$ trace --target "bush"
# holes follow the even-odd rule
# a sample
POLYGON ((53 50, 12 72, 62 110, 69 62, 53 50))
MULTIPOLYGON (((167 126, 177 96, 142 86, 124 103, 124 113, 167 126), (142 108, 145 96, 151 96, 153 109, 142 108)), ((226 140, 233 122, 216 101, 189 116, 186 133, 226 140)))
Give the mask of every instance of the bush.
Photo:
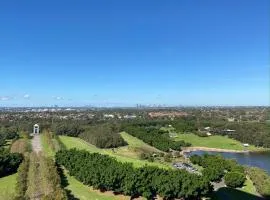
POLYGON ((234 188, 242 186, 245 181, 245 179, 246 179, 244 174, 243 173, 235 172, 229 172, 225 175, 224 180, 225 178, 225 184, 230 187, 234 188))
POLYGON ((23 156, 21 154, 17 153, 9 153, 7 149, 1 148, 0 151, 0 177, 6 176, 16 172, 19 166, 23 159, 23 156))

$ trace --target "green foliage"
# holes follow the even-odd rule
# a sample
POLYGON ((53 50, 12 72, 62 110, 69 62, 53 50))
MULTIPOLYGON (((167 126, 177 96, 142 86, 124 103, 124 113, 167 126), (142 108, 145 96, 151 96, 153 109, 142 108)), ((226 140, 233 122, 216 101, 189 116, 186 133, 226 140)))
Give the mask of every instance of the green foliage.
POLYGON ((155 167, 146 166, 142 168, 135 168, 129 163, 123 163, 117 162, 114 158, 96 153, 90 153, 86 151, 81 151, 74 149, 69 150, 62 150, 56 153, 56 161, 59 165, 63 165, 70 173, 70 175, 74 176, 84 184, 92 186, 96 189, 106 190, 110 190, 127 195, 134 196, 141 195, 149 199, 157 194, 160 195, 166 199, 173 198, 196 198, 206 194, 212 190, 210 183, 199 176, 194 174, 191 174, 184 170, 166 170, 155 167))
POLYGON ((266 197, 270 198, 270 176, 263 170, 259 168, 253 167, 248 167, 247 170, 246 169, 248 175, 255 186, 258 192, 262 195, 266 197))
POLYGON ((124 131, 130 134, 135 137, 136 137, 140 139, 146 143, 160 150, 167 152, 171 149, 176 150, 181 150, 182 145, 183 146, 190 146, 190 144, 188 144, 183 141, 175 141, 171 140, 168 133, 162 130, 160 130, 159 126, 153 126, 152 123, 135 123, 131 124, 127 123, 122 125, 122 131, 124 131))
POLYGON ((244 174, 243 173, 235 172, 229 172, 224 176, 225 182, 225 184, 228 186, 233 188, 240 187, 242 186, 246 179, 244 174))
POLYGON ((1 148, 0 151, 0 177, 2 177, 16 172, 19 166, 23 159, 23 156, 21 154, 17 153, 9 153, 7 149, 1 148))
POLYGON ((29 165, 29 155, 25 155, 24 158, 23 162, 20 165, 18 169, 18 173, 16 185, 16 194, 17 194, 16 198, 19 199, 25 199, 25 195, 27 188, 28 185, 27 184, 28 171, 29 165))
POLYGON ((226 171, 233 172, 241 174, 245 177, 244 174, 244 167, 238 164, 235 160, 231 160, 225 159, 222 156, 218 155, 212 155, 204 154, 203 156, 193 155, 190 157, 190 161, 194 164, 200 165, 200 166, 204 167, 203 171, 202 172, 205 177, 210 181, 218 181, 225 175, 226 171))
POLYGON ((98 125, 87 126, 86 130, 82 133, 81 133, 79 137, 88 142, 100 148, 113 148, 127 145, 127 144, 118 132, 119 132, 119 129, 113 124, 96 124, 98 125))
POLYGON ((82 134, 83 130, 79 125, 79 124, 72 122, 74 123, 61 123, 54 125, 53 129, 56 135, 64 135, 68 136, 77 137, 81 132, 82 134))

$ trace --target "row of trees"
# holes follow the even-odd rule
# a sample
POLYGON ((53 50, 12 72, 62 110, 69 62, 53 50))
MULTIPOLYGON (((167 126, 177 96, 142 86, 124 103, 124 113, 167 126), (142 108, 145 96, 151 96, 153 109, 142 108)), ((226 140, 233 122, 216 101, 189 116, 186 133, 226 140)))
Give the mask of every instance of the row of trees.
POLYGON ((23 159, 23 157, 21 154, 17 153, 9 153, 9 150, 4 148, 0 148, 0 177, 6 176, 16 172, 19 166, 23 159))
POLYGON ((146 143, 160 150, 167 152, 171 149, 175 150, 180 151, 182 146, 190 146, 190 144, 183 141, 173 141, 169 136, 168 132, 166 132, 162 130, 161 131, 159 127, 152 126, 151 124, 139 123, 126 123, 122 125, 122 131, 125 131, 133 136, 138 138, 145 142, 146 143))
POLYGON ((74 149, 69 150, 61 150, 56 153, 56 161, 59 165, 63 165, 69 171, 70 175, 75 176, 80 181, 87 185, 93 186, 95 189, 106 190, 111 190, 118 193, 122 193, 134 197, 139 196, 143 196, 150 200, 154 196, 159 195, 166 199, 179 198, 194 199, 207 194, 212 190, 210 183, 202 177, 194 174, 191 174, 184 170, 168 170, 146 166, 142 168, 134 168, 132 164, 128 163, 122 163, 118 162, 113 158, 108 156, 95 153, 92 154, 86 151, 81 151, 74 149))
POLYGON ((193 155, 190 157, 190 161, 194 164, 204 167, 202 174, 206 177, 207 177, 209 181, 220 181, 223 176, 225 175, 224 179, 225 179, 226 186, 227 185, 234 188, 242 186, 245 180, 245 171, 244 167, 240 165, 234 160, 225 159, 220 155, 212 155, 204 154, 203 156, 193 155))

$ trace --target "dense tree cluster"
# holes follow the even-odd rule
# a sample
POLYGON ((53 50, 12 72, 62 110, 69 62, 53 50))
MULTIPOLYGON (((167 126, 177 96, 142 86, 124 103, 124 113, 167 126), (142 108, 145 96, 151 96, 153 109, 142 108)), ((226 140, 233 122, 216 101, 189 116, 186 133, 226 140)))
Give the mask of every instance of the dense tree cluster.
POLYGON ((75 176, 80 181, 87 185, 93 186, 95 189, 110 190, 132 196, 143 196, 149 199, 158 194, 166 199, 176 198, 195 199, 210 192, 212 188, 209 182, 202 177, 194 174, 191 174, 184 170, 166 170, 155 167, 146 166, 142 168, 135 168, 129 163, 122 163, 118 162, 113 158, 108 156, 95 153, 92 154, 86 151, 81 151, 74 149, 69 150, 62 150, 56 153, 56 162, 60 165, 62 165, 69 171, 70 175, 75 176))
POLYGON ((85 130, 78 124, 76 123, 61 123, 59 124, 54 125, 53 130, 56 135, 64 135, 74 137, 79 137, 77 136, 85 130))
POLYGON ((85 131, 79 135, 79 137, 88 142, 100 148, 113 148, 127 145, 127 144, 123 139, 119 133, 119 128, 116 126, 118 125, 105 123, 103 124, 89 125, 87 126, 85 131))
POLYGON ((237 172, 229 172, 227 173, 226 173, 224 177, 225 183, 228 186, 234 188, 242 186, 246 178, 245 179, 245 174, 237 172))
POLYGON ((190 144, 183 141, 173 141, 169 136, 168 132, 166 132, 160 129, 160 127, 157 127, 150 124, 144 123, 132 123, 128 124, 123 124, 122 126, 122 130, 125 131, 133 136, 138 138, 145 142, 146 143, 160 150, 167 152, 171 149, 180 151, 182 146, 190 146, 190 144))
POLYGON ((270 198, 270 176, 267 172, 262 169, 255 167, 248 167, 246 171, 247 171, 247 175, 249 176, 256 188, 259 193, 267 198, 270 198))
POLYGON ((0 130, 0 146, 4 145, 6 143, 6 139, 7 140, 17 139, 19 136, 17 132, 17 129, 13 127, 1 127, 0 130))
POLYGON ((193 155, 190 157, 190 161, 194 164, 200 165, 200 166, 204 167, 203 171, 202 172, 204 176, 208 178, 209 181, 220 181, 223 176, 224 176, 226 172, 228 172, 233 173, 228 175, 227 174, 228 185, 237 187, 242 185, 244 183, 245 179, 245 172, 244 167, 238 164, 235 160, 231 160, 225 159, 222 156, 218 155, 212 155, 204 154, 203 156, 193 155), (232 183, 229 181, 235 181, 231 179, 231 175, 237 173, 237 177, 241 177, 237 183, 236 182, 232 183))
POLYGON ((19 166, 23 159, 23 156, 21 154, 17 153, 9 153, 8 149, 0 148, 0 177, 2 177, 16 172, 19 166))

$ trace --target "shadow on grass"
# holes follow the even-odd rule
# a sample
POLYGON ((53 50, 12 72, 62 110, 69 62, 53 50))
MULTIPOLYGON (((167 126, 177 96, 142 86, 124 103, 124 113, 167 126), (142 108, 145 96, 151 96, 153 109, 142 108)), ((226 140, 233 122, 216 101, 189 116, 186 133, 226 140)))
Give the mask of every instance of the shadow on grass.
POLYGON ((231 188, 226 187, 222 187, 224 188, 221 188, 217 191, 213 192, 213 195, 211 195, 211 200, 263 200, 270 199, 270 197, 261 197, 250 194, 242 191, 231 188))
POLYGON ((57 166, 58 173, 60 177, 61 185, 61 186, 65 191, 67 195, 68 199, 69 200, 80 200, 74 196, 71 192, 70 190, 69 190, 65 188, 69 185, 67 178, 64 173, 63 169, 59 166, 57 166))

